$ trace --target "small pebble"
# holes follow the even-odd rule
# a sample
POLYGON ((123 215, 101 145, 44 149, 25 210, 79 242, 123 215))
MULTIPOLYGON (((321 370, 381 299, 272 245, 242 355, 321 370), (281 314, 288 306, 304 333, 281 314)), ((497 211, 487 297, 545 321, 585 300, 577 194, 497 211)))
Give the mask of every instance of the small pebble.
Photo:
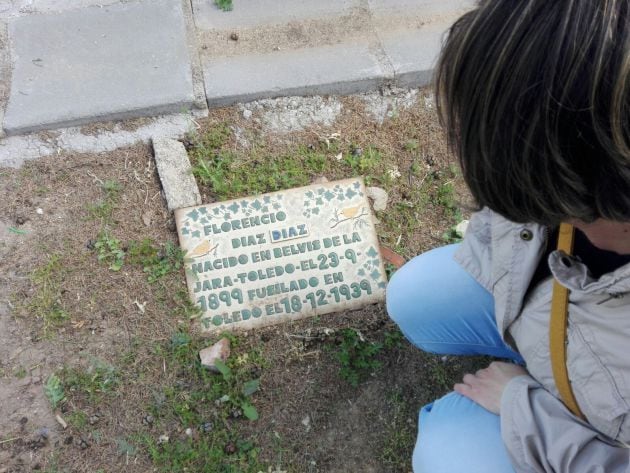
POLYGON ((44 212, 42 208, 38 208, 37 207, 36 212, 38 215, 43 215, 44 212))
POLYGON ((81 438, 79 442, 79 447, 83 450, 87 449, 90 445, 88 441, 86 439, 82 438, 81 438))
POLYGON ((352 149, 352 155, 355 157, 361 156, 363 153, 363 152, 362 148, 358 147, 352 149))
POLYGON ((238 408, 233 408, 230 412, 231 417, 235 419, 240 418, 242 415, 242 410, 238 408))
POLYGON ((261 375, 261 368, 258 366, 254 366, 250 368, 250 374, 252 378, 259 378, 261 375))
POLYGON ((193 431, 192 428, 188 428, 185 430, 185 434, 189 437, 191 437, 193 435, 193 431))
POLYGON ((19 216, 17 218, 16 216, 15 223, 18 225, 23 225, 26 221, 25 217, 19 216))
POLYGON ((92 425, 96 424, 100 419, 100 416, 96 414, 91 416, 90 416, 88 420, 89 424, 92 425))
POLYGON ((165 434, 162 434, 158 439, 158 444, 162 444, 170 442, 169 441, 169 436, 165 434))
POLYGON ((246 108, 243 112, 243 116, 246 120, 247 119, 251 118, 252 114, 252 111, 247 109, 246 108))
POLYGON ((229 455, 236 453, 236 446, 232 443, 227 443, 224 448, 224 452, 229 455))
POLYGON ((214 427, 214 425, 213 423, 208 421, 209 422, 204 422, 201 426, 201 431, 205 433, 208 433, 212 431, 214 427))
POLYGON ((239 37, 238 33, 234 32, 233 31, 230 35, 230 39, 234 41, 238 41, 239 37))

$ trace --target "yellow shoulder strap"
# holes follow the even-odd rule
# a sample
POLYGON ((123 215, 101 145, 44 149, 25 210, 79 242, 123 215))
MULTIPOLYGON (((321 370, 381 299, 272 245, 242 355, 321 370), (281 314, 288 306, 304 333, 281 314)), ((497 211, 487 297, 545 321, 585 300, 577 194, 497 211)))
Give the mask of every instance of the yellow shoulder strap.
MULTIPOLYGON (((553 284, 553 290, 550 325, 550 350, 553 374, 556 386, 564 403, 575 416, 585 419, 574 396, 569 379, 567 367, 566 338, 568 319, 569 290, 554 279, 553 284)), ((563 222, 560 226, 557 249, 571 256, 573 249, 574 227, 563 222)))

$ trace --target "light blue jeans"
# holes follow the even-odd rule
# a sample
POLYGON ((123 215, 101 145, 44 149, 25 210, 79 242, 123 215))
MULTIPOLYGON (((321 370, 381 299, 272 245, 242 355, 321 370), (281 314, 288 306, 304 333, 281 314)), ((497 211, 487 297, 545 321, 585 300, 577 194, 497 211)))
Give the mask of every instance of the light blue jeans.
MULTIPOLYGON (((522 363, 522 358, 504 343, 498 332, 494 315, 494 301, 492 295, 472 278, 452 257, 458 245, 450 245, 429 251, 411 260, 395 273, 387 287, 387 309, 390 316, 414 345, 426 351, 439 354, 472 355, 490 355, 522 363)), ((415 473, 515 473, 501 437, 499 417, 459 394, 452 392, 421 409, 419 417, 419 433, 413 456, 413 469, 415 473)))

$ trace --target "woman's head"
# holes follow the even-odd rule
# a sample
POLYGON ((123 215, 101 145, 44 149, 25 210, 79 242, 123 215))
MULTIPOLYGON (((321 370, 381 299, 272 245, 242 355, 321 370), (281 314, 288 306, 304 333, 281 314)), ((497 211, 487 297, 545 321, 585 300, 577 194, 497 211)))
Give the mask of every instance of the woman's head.
POLYGON ((514 221, 552 224, 571 219, 589 222, 602 218, 617 221, 630 221, 630 0, 485 0, 455 23, 445 43, 437 70, 436 80, 439 112, 448 133, 450 145, 460 159, 465 179, 480 206, 487 206, 514 221))

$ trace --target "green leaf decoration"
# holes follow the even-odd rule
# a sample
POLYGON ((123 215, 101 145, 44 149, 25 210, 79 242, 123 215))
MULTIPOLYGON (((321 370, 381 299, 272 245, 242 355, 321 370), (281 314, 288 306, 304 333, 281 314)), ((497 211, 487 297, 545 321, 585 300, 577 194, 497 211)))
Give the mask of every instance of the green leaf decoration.
POLYGON ((243 395, 247 397, 250 396, 259 390, 260 385, 260 381, 259 379, 255 379, 244 383, 242 390, 243 395))
POLYGON ((244 415, 250 420, 254 421, 258 419, 259 417, 258 413, 255 407, 249 403, 245 402, 241 404, 241 407, 244 415))

